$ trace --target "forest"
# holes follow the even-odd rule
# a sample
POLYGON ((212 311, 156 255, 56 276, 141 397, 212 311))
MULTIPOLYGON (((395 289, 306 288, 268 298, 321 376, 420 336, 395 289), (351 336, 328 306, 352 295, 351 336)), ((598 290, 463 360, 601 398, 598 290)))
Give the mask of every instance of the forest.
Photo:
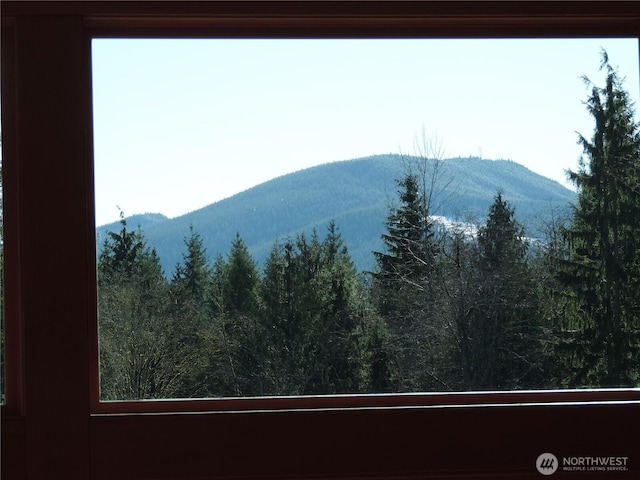
POLYGON ((578 136, 584 152, 576 171, 567 172, 577 191, 577 200, 567 216, 559 216, 546 225, 543 239, 532 240, 516 218, 509 200, 498 190, 482 224, 472 228, 461 223, 444 228, 430 216, 438 178, 437 162, 414 163, 397 181, 397 201, 390 207, 382 237, 384 248, 373 253, 376 267, 369 272, 358 272, 335 222, 329 222, 326 231, 275 241, 262 269, 251 256, 240 233, 231 239, 228 255, 209 259, 200 234, 192 227, 184 240, 184 254, 168 277, 164 273, 157 252, 148 245, 142 228, 130 229, 123 215, 119 230, 109 232, 98 257, 98 287, 101 394, 102 400, 398 392, 461 391, 640 386, 640 135, 631 103, 620 78, 603 52, 604 87, 599 87, 586 80, 591 92, 585 104, 595 123, 592 138, 578 136))

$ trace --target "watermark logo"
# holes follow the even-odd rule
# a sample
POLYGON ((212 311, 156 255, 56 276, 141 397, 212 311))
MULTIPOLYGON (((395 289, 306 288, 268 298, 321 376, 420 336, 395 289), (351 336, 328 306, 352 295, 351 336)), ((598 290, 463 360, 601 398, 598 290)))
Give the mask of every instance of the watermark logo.
POLYGON ((536 461, 536 467, 539 473, 543 475, 550 475, 554 474, 557 470, 559 465, 558 458, 551 453, 544 453, 539 455, 536 461))
POLYGON ((561 457, 561 462, 554 454, 546 452, 539 455, 536 461, 536 467, 539 473, 546 476, 554 474, 560 469, 564 472, 617 472, 629 470, 629 456, 565 456, 561 457))
POLYGON ((570 457, 562 457, 562 471, 603 472, 628 471, 628 466, 629 456, 574 456, 570 457))

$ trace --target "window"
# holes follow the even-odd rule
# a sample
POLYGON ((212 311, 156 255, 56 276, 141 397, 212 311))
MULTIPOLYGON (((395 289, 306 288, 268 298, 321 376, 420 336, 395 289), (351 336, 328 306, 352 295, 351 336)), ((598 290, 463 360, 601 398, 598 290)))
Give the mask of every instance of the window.
POLYGON ((50 3, 36 4, 3 2, 2 87, 7 309, 7 399, 2 418, 3 473, 5 478, 45 478, 54 475, 69 479, 284 477, 414 477, 502 475, 522 478, 537 477, 534 460, 545 451, 568 457, 587 455, 629 457, 629 471, 610 475, 634 478, 640 465, 627 441, 637 430, 638 391, 624 390, 526 394, 472 394, 381 396, 245 400, 213 405, 209 401, 99 404, 98 400, 92 172, 89 60, 90 38, 95 36, 344 37, 413 36, 454 37, 521 36, 638 36, 638 17, 627 3, 544 4, 425 3, 220 3, 202 4, 162 3, 132 4, 50 3))
POLYGON ((480 390, 526 390, 599 385, 573 372, 588 369, 568 363, 560 342, 576 342, 578 328, 558 325, 579 309, 537 294, 553 269, 543 268, 548 225, 570 213, 569 203, 576 201, 565 171, 576 171, 582 150, 575 131, 590 137, 595 123, 582 103, 589 94, 581 76, 598 81, 602 48, 617 67, 633 100, 639 91, 637 39, 94 39, 91 44, 97 237, 101 398, 105 400, 195 397, 229 397, 480 390), (429 241, 434 263, 414 256, 415 264, 430 265, 409 279, 400 275, 383 286, 381 274, 371 274, 393 255, 382 240, 391 205, 398 205, 397 184, 408 167, 423 177, 417 190, 428 189, 429 241), (476 237, 457 233, 482 227, 498 190, 524 228, 511 239, 521 248, 508 259, 498 251, 490 271, 478 259, 476 237), (399 308, 386 308, 381 298, 402 298, 399 308), (127 216, 124 229, 117 214, 127 216), (336 230, 326 236, 331 220, 336 230), (329 257, 343 248, 347 254, 329 257))

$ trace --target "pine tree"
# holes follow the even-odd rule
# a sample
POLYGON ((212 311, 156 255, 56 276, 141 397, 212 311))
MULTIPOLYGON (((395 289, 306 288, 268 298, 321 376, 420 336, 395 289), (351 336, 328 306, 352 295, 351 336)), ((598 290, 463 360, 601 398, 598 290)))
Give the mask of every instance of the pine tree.
POLYGON ((304 236, 300 236, 296 241, 288 240, 284 243, 275 243, 265 265, 264 277, 261 287, 261 305, 260 320, 264 330, 267 334, 268 356, 266 377, 270 379, 269 393, 279 395, 297 395, 304 394, 309 374, 309 353, 310 345, 307 340, 316 321, 312 289, 308 286, 308 276, 312 267, 308 258, 303 260, 297 247, 301 245, 308 255, 310 248, 304 236))
POLYGON ((499 192, 490 208, 486 223, 478 232, 478 256, 475 263, 476 275, 475 293, 461 340, 466 343, 461 345, 466 363, 463 367, 468 389, 511 389, 532 388, 542 375, 540 348, 541 330, 539 325, 537 292, 526 261, 527 246, 523 229, 514 218, 514 211, 499 192))
POLYGON ((206 395, 206 357, 209 342, 205 341, 205 332, 212 322, 212 311, 210 300, 212 281, 212 272, 201 237, 191 225, 189 237, 184 239, 186 251, 183 255, 183 262, 177 264, 170 283, 170 306, 167 313, 166 323, 167 331, 171 331, 171 343, 176 346, 190 363, 190 368, 181 376, 180 385, 176 393, 178 397, 189 397, 206 395))
POLYGON ((382 235, 382 239, 386 247, 386 253, 380 252, 374 252, 378 267, 374 277, 384 294, 384 301, 383 310, 394 309, 394 292, 398 292, 408 285, 421 288, 420 282, 433 266, 436 247, 433 238, 433 226, 429 218, 429 213, 423 200, 424 194, 419 191, 419 184, 416 176, 410 173, 398 182, 400 206, 391 210, 386 222, 387 232, 382 235))
POLYGON ((258 268, 255 262, 252 258, 242 238, 238 233, 232 244, 226 268, 225 298, 227 310, 236 312, 249 313, 255 312, 257 305, 257 289, 259 282, 258 268))
POLYGON ((98 281, 104 283, 113 281, 117 278, 130 280, 135 278, 139 280, 144 279, 147 284, 163 277, 158 255, 154 249, 148 248, 145 237, 140 228, 136 230, 129 230, 122 211, 120 217, 121 230, 117 232, 109 231, 100 254, 98 266, 98 281))
POLYGON ((355 268, 335 224, 330 222, 326 238, 321 242, 315 230, 309 239, 304 235, 274 246, 265 267, 265 273, 261 288, 261 320, 266 337, 265 343, 269 345, 268 358, 269 372, 266 376, 273 380, 274 394, 313 394, 352 393, 360 391, 368 381, 367 362, 371 361, 364 335, 373 331, 368 325, 370 318, 359 294, 359 282, 355 268))
POLYGON ((486 223, 478 232, 478 242, 480 250, 480 264, 484 270, 493 274, 500 274, 518 268, 523 265, 527 247, 524 238, 524 228, 514 219, 514 209, 502 198, 502 193, 498 191, 490 208, 486 223))
POLYGON ((309 387, 309 392, 324 393, 352 393, 358 391, 360 369, 362 368, 357 327, 361 319, 357 317, 354 301, 358 281, 355 267, 344 244, 335 222, 331 221, 328 226, 327 235, 320 247, 320 268, 313 283, 319 302, 319 316, 315 335, 313 356, 314 364, 314 374, 309 387))
POLYGON ((265 395, 267 386, 264 379, 265 365, 265 350, 264 333, 257 317, 258 307, 258 290, 260 282, 257 266, 250 254, 241 236, 237 232, 227 259, 219 257, 214 264, 212 303, 215 316, 214 323, 209 331, 210 350, 209 361, 210 395, 256 396, 265 395))
POLYGON ((155 251, 147 246, 145 236, 140 228, 131 232, 127 227, 126 221, 122 215, 120 232, 109 232, 100 256, 98 266, 98 287, 101 398, 108 400, 120 400, 154 398, 172 398, 178 393, 184 378, 189 372, 193 362, 193 346, 183 341, 183 335, 174 328, 177 324, 173 319, 170 307, 169 285, 163 275, 158 255, 155 251))
POLYGON ((569 173, 569 177, 578 189, 578 204, 574 207, 572 223, 564 232, 570 253, 568 259, 560 261, 559 277, 570 290, 575 301, 575 308, 582 313, 577 321, 563 326, 566 332, 562 345, 572 358, 573 372, 568 384, 613 387, 638 385, 640 380, 640 266, 640 129, 633 117, 633 106, 618 74, 610 65, 607 55, 603 51, 601 68, 606 72, 605 87, 597 87, 585 78, 585 83, 592 89, 586 105, 595 122, 593 137, 589 139, 579 135, 579 143, 583 146, 585 157, 581 158, 578 171, 569 173))
POLYGON ((439 263, 440 249, 435 238, 434 225, 429 216, 428 204, 425 200, 426 192, 420 191, 420 183, 417 176, 409 172, 398 182, 400 205, 392 209, 387 219, 387 232, 381 235, 387 252, 374 252, 378 268, 373 274, 374 295, 378 298, 378 307, 388 326, 392 349, 391 355, 396 365, 397 388, 402 391, 412 391, 431 390, 442 387, 436 372, 436 344, 440 343, 443 330, 435 307, 439 278, 439 263))
POLYGON ((190 225, 190 237, 183 239, 187 250, 183 257, 183 263, 177 264, 171 281, 174 292, 174 300, 176 304, 183 304, 189 301, 204 307, 207 303, 210 295, 212 273, 201 236, 190 225))

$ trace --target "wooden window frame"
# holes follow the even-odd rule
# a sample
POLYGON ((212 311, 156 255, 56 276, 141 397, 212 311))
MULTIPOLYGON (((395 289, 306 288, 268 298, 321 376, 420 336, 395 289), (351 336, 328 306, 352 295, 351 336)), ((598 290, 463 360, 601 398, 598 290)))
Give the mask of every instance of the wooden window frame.
POLYGON ((569 455, 629 456, 628 472, 607 473, 605 479, 640 477, 640 452, 627 440, 636 437, 640 424, 640 389, 481 393, 378 395, 99 403, 98 388, 90 48, 90 38, 121 37, 261 38, 404 38, 640 37, 640 10, 631 2, 425 2, 249 1, 227 2, 6 2, 2 3, 2 113, 4 197, 6 340, 6 403, 2 408, 2 474, 4 479, 106 479, 367 478, 540 478, 533 464, 541 452, 569 455))

